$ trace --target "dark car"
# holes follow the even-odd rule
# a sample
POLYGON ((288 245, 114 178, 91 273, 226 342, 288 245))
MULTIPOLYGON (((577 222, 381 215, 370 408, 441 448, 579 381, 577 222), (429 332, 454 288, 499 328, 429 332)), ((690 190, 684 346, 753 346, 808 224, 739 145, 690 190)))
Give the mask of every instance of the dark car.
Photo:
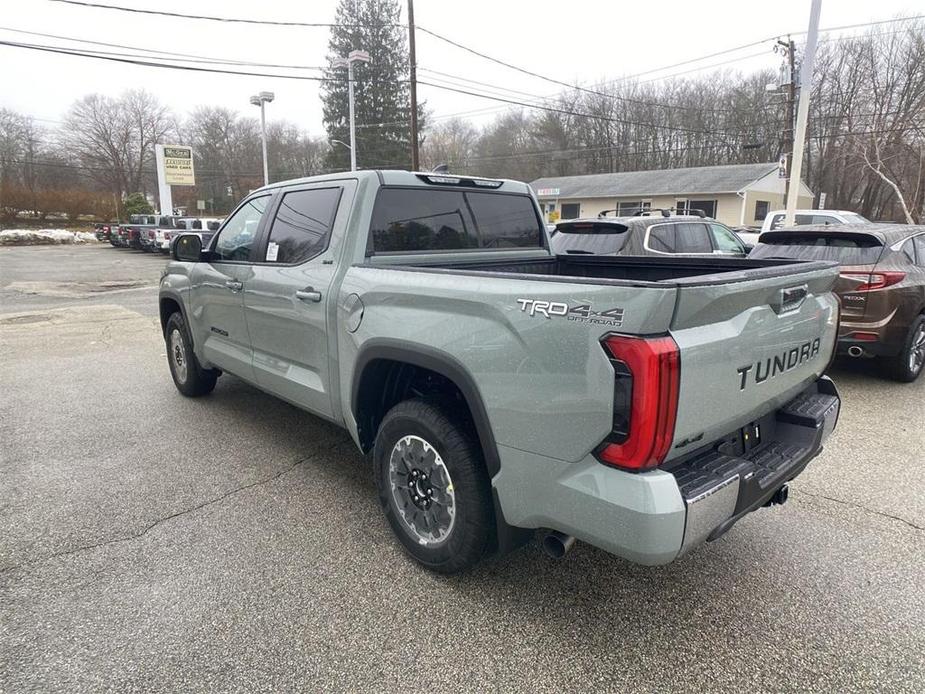
POLYGON ((746 247, 728 227, 711 219, 695 216, 649 213, 628 217, 603 217, 561 221, 556 226, 556 233, 550 237, 551 248, 557 255, 582 254, 621 256, 670 255, 727 255, 743 257, 748 253, 746 247))
POLYGON ((854 357, 879 357, 887 362, 894 378, 906 382, 914 381, 921 373, 925 364, 925 225, 870 224, 862 226, 816 226, 762 233, 760 242, 751 253, 751 258, 798 258, 810 260, 835 260, 842 266, 836 289, 841 305, 841 319, 837 352, 854 357))
POLYGON ((112 232, 118 228, 118 222, 106 222, 104 223, 97 223, 94 230, 96 238, 100 241, 110 241, 112 232))

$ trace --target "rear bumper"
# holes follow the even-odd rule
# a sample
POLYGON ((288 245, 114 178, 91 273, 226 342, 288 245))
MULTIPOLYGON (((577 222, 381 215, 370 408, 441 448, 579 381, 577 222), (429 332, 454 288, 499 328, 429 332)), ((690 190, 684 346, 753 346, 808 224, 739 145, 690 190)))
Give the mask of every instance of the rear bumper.
POLYGON ((836 424, 841 403, 833 382, 824 376, 785 406, 756 422, 760 432, 760 444, 743 451, 740 431, 673 464, 671 468, 635 474, 605 466, 591 456, 577 463, 568 463, 506 447, 499 447, 502 466, 493 483, 505 521, 510 525, 527 528, 550 528, 563 532, 637 563, 652 565, 668 563, 706 541, 718 538, 748 513, 766 504, 780 487, 797 476, 818 453, 836 424))
POLYGON ((852 347, 859 347, 867 356, 894 356, 900 352, 905 341, 908 329, 908 321, 904 321, 896 309, 884 320, 873 322, 851 322, 844 319, 840 325, 836 348, 837 354, 846 355, 852 347))

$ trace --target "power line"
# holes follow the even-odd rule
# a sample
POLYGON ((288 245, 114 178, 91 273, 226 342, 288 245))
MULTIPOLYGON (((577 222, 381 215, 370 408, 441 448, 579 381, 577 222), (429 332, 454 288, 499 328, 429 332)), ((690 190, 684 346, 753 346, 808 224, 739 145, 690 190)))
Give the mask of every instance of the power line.
MULTIPOLYGON (((259 25, 317 28, 346 27, 357 27, 366 25, 354 24, 344 24, 313 22, 304 22, 277 20, 260 20, 245 18, 234 18, 206 15, 198 15, 139 8, 135 8, 76 0, 50 0, 54 2, 87 8, 113 10, 137 14, 162 16, 176 18, 210 21, 226 23, 237 23, 259 25)), ((369 28, 378 28, 384 26, 405 26, 397 23, 392 23, 374 26, 369 28)))
MULTIPOLYGON (((343 79, 298 75, 290 75, 209 68, 186 65, 171 65, 126 57, 116 57, 120 54, 102 54, 102 52, 89 52, 62 47, 6 41, 0 40, 0 45, 31 50, 151 67, 209 73, 267 77, 283 79, 324 82, 345 82, 343 79)), ((444 90, 529 108, 598 120, 694 134, 715 135, 722 135, 725 131, 711 130, 698 130, 684 127, 630 120, 623 118, 591 114, 545 105, 514 100, 494 95, 480 93, 464 89, 419 80, 419 84, 444 90)))
POLYGON ((0 46, 4 46, 88 58, 92 58, 141 66, 209 73, 264 77, 297 80, 323 82, 347 82, 342 79, 319 77, 304 75, 291 75, 228 70, 182 65, 167 65, 162 63, 133 59, 126 57, 115 57, 120 54, 105 55, 100 52, 89 52, 63 47, 58 47, 0 40, 0 46))
MULTIPOLYGON (((157 57, 162 60, 179 60, 183 58, 196 59, 201 60, 190 60, 186 62, 205 62, 221 64, 294 69, 317 70, 325 70, 325 66, 314 66, 283 64, 263 63, 233 59, 220 58, 195 54, 182 53, 174 51, 167 51, 120 44, 97 41, 67 36, 37 32, 6 27, 0 27, 0 30, 23 34, 93 45, 125 49, 143 53, 159 54, 172 57, 157 57)), ((144 55, 138 55, 135 57, 153 57, 144 55)), ((116 55, 127 55, 125 54, 112 54, 116 55)))

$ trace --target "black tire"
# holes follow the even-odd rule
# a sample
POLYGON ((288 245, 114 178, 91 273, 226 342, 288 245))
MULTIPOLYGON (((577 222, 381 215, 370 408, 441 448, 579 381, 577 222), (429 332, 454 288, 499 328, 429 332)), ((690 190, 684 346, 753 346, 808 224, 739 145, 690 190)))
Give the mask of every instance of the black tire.
POLYGON ((920 340, 925 338, 925 315, 919 315, 912 323, 903 344, 902 349, 898 355, 889 360, 888 365, 890 374, 893 379, 902 382, 913 382, 920 376, 925 365, 925 353, 920 340))
POLYGON ((219 374, 216 370, 203 369, 199 363, 192 348, 192 342, 184 318, 180 312, 174 312, 167 320, 165 332, 165 338, 168 362, 172 378, 178 390, 184 395, 190 397, 198 397, 208 394, 214 389, 219 374))
MULTIPOLYGON (((374 468, 380 503, 393 531, 408 554, 427 568, 440 573, 451 574, 465 571, 479 562, 489 549, 494 527, 494 519, 489 480, 478 441, 466 418, 454 417, 453 406, 447 403, 416 399, 398 403, 384 417, 377 433, 373 455, 374 468), (390 466, 393 454, 401 458, 396 448, 401 440, 409 436, 419 438, 428 443, 441 458, 450 482, 446 489, 453 492, 455 516, 449 524, 446 537, 433 544, 422 544, 401 515, 396 497, 402 494, 401 488, 393 493, 390 466)), ((417 513, 407 502, 403 507, 406 513, 417 513)))

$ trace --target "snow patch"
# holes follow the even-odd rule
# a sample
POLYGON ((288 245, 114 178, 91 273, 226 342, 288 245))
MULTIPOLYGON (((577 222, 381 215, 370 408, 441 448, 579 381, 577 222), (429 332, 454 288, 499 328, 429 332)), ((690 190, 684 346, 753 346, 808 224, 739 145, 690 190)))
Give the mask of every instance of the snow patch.
POLYGON ((36 230, 10 229, 8 230, 0 230, 0 245, 38 245, 71 244, 97 243, 98 241, 93 233, 85 232, 76 232, 63 229, 40 229, 36 230))

